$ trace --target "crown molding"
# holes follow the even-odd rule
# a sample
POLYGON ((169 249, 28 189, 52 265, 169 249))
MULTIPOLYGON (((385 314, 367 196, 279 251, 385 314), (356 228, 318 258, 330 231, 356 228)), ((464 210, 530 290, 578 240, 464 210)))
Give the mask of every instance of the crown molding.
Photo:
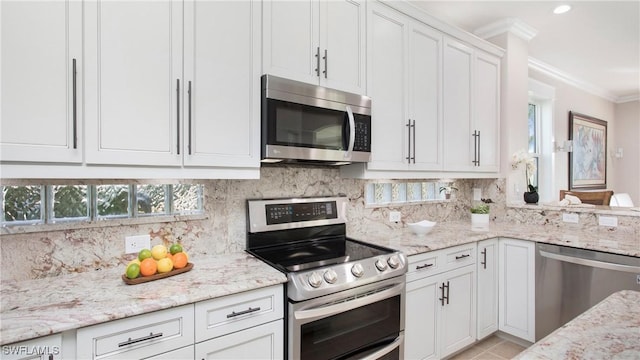
POLYGON ((479 28, 474 31, 474 34, 481 38, 486 39, 499 35, 503 33, 509 32, 523 39, 528 42, 534 37, 536 36, 538 31, 518 18, 505 18, 479 28))
POLYGON ((615 103, 621 103, 639 100, 640 96, 639 94, 624 96, 620 97, 607 90, 582 80, 574 77, 567 73, 541 61, 531 57, 528 57, 528 64, 529 68, 535 70, 560 81, 584 91, 615 103))

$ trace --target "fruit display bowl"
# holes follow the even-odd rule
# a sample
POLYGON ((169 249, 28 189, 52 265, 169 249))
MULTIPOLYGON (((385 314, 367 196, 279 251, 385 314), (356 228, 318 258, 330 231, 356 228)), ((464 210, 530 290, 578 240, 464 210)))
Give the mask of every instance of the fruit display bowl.
POLYGON ((179 269, 175 269, 171 271, 164 273, 157 273, 153 275, 147 276, 140 276, 136 278, 132 279, 127 278, 125 274, 122 275, 122 278, 125 283, 129 285, 133 285, 161 279, 190 271, 194 267, 193 263, 187 263, 186 267, 179 269))

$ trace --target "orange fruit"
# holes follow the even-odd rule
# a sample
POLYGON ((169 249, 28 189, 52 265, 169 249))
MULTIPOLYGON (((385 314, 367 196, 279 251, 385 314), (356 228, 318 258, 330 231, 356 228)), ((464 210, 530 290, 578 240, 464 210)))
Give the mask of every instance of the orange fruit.
POLYGON ((150 276, 155 274, 157 270, 157 266, 156 261, 152 258, 145 258, 140 264, 140 273, 144 276, 150 276))
POLYGON ((180 252, 173 255, 173 267, 177 269, 183 268, 187 265, 188 261, 188 258, 185 252, 180 252))
POLYGON ((171 260, 173 263, 173 255, 169 253, 167 253, 166 255, 166 259, 167 258, 171 260))

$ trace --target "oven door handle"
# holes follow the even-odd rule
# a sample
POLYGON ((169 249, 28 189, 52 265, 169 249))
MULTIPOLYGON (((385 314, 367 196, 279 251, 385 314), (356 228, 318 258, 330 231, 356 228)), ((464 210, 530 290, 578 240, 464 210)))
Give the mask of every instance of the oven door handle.
POLYGON ((404 283, 397 283, 389 288, 373 294, 363 297, 359 297, 354 300, 351 300, 327 306, 321 305, 320 307, 295 311, 293 315, 295 319, 300 320, 304 319, 310 321, 328 317, 332 315, 347 311, 366 305, 374 303, 397 295, 401 295, 404 290, 404 283))
POLYGON ((403 343, 404 339, 404 335, 400 334, 394 341, 383 348, 378 350, 373 353, 370 354, 360 359, 365 360, 377 360, 390 353, 397 348, 403 343))

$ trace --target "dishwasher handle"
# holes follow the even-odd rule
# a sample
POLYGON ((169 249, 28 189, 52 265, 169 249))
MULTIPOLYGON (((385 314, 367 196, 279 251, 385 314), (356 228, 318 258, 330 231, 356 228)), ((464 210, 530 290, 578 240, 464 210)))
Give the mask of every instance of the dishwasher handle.
POLYGON ((635 266, 601 261, 581 258, 553 253, 541 250, 539 250, 539 254, 543 257, 566 262, 598 268, 633 273, 640 273, 640 266, 635 266))

